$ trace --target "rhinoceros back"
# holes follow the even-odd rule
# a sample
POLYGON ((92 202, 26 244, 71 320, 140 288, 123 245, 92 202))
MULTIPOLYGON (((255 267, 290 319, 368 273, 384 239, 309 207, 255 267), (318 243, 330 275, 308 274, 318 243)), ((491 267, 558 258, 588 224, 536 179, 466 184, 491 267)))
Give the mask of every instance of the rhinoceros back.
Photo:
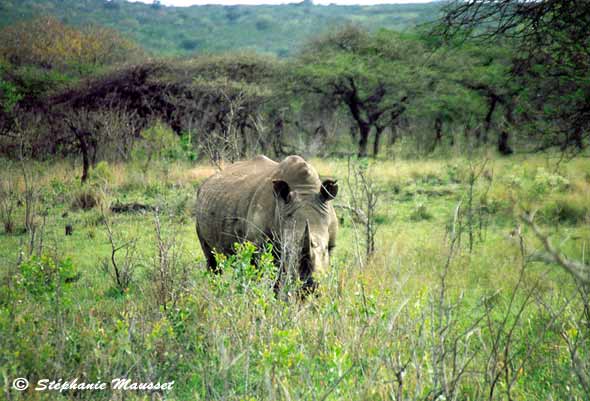
POLYGON ((249 211, 254 198, 261 198, 256 193, 269 184, 270 178, 276 168, 277 163, 263 156, 259 156, 252 160, 240 162, 233 164, 206 180, 199 189, 197 196, 196 210, 197 230, 200 240, 206 242, 209 247, 223 253, 231 252, 234 243, 246 240, 255 242, 259 238, 254 238, 252 233, 259 232, 259 228, 253 228, 249 217, 249 211))

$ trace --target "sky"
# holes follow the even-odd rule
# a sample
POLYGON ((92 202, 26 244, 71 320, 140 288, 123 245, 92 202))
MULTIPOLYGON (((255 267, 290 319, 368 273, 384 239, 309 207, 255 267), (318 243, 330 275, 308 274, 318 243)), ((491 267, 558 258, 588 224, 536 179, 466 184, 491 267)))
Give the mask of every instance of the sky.
MULTIPOLYGON (((220 4, 224 5, 245 4, 249 5, 264 4, 281 4, 295 2, 300 2, 301 0, 290 1, 288 0, 161 0, 161 4, 173 6, 184 6, 210 4, 220 4)), ((395 3, 399 4, 406 3, 427 3, 433 0, 313 0, 314 4, 320 4, 324 5, 328 4, 351 5, 362 5, 385 4, 390 4, 395 3)), ((130 0, 151 4, 154 0, 130 0)))

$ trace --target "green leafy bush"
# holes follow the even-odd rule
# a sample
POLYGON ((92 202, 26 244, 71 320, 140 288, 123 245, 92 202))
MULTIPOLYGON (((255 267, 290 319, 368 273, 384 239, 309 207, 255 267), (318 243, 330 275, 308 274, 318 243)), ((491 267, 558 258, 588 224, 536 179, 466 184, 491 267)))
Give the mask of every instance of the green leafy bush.
POLYGON ((194 149, 192 141, 192 136, 188 133, 183 133, 180 138, 180 149, 182 150, 182 154, 183 158, 187 160, 192 162, 197 160, 197 154, 194 149))
POLYGON ((11 112, 14 107, 23 97, 23 96, 19 91, 16 85, 13 84, 13 83, 3 79, 2 74, 4 69, 0 63, 0 105, 2 109, 5 113, 11 112))
POLYGON ((102 188, 111 186, 114 180, 114 177, 112 169, 107 161, 101 161, 90 171, 90 179, 92 183, 102 188))
POLYGON ((255 245, 249 242, 234 244, 235 254, 229 256, 219 253, 215 253, 215 258, 218 268, 223 271, 228 280, 225 284, 235 285, 239 291, 243 291, 254 285, 261 282, 272 283, 276 280, 276 268, 273 262, 272 245, 268 244, 264 250, 259 251, 255 245))
POLYGON ((540 195, 551 192, 561 192, 565 191, 570 188, 570 183, 568 179, 558 174, 552 173, 547 172, 544 168, 538 168, 535 175, 532 186, 531 190, 540 195))
POLYGON ((19 267, 20 276, 19 285, 35 296, 41 296, 47 294, 54 294, 58 285, 62 286, 75 281, 78 276, 77 270, 69 257, 59 261, 47 255, 43 255, 39 257, 33 256, 21 263, 19 267))
POLYGON ((160 121, 156 121, 153 125, 141 132, 142 141, 136 145, 133 151, 133 157, 135 160, 143 162, 143 170, 146 171, 154 159, 160 159, 165 156, 171 156, 178 147, 179 143, 179 139, 175 132, 167 125, 160 121))

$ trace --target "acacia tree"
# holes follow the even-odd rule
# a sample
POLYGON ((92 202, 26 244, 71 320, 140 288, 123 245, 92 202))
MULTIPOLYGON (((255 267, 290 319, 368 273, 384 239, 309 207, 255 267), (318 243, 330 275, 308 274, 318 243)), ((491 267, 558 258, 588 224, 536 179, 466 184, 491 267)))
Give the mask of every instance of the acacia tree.
POLYGON ((294 82, 295 91, 312 96, 320 96, 325 107, 343 107, 349 114, 357 126, 359 135, 358 150, 359 157, 367 157, 370 135, 374 132, 373 155, 378 155, 382 132, 404 113, 408 104, 423 93, 427 85, 427 59, 420 41, 390 31, 382 30, 372 35, 356 27, 349 26, 340 31, 334 32, 310 43, 299 56, 295 67, 294 82))
POLYGON ((515 2, 508 0, 471 0, 467 1, 454 1, 447 6, 444 16, 433 33, 450 41, 457 38, 489 42, 508 39, 516 48, 510 72, 512 79, 524 88, 519 95, 519 106, 521 117, 531 128, 530 133, 541 133, 543 146, 559 145, 563 148, 581 149, 585 147, 590 136, 590 49, 590 7, 587 1, 549 0, 515 2))
POLYGON ((242 53, 222 56, 200 56, 179 65, 172 79, 186 84, 184 91, 177 91, 168 96, 174 107, 174 117, 189 116, 191 122, 200 137, 196 139, 214 159, 223 158, 224 154, 231 159, 244 156, 252 152, 269 152, 275 144, 271 134, 281 134, 270 127, 274 125, 278 117, 276 112, 284 102, 276 94, 274 83, 278 81, 280 64, 273 58, 242 53))
POLYGON ((464 44, 460 46, 445 46, 440 43, 430 43, 431 48, 437 50, 432 55, 432 67, 435 77, 427 95, 414 102, 409 112, 410 117, 426 119, 434 131, 434 141, 425 145, 431 145, 431 151, 442 141, 444 128, 449 126, 462 127, 467 138, 476 145, 489 143, 493 131, 497 132, 498 147, 503 149, 504 153, 509 153, 508 149, 499 145, 504 133, 510 132, 511 125, 515 123, 513 113, 514 103, 522 87, 515 83, 510 74, 512 66, 512 50, 510 46, 464 44))

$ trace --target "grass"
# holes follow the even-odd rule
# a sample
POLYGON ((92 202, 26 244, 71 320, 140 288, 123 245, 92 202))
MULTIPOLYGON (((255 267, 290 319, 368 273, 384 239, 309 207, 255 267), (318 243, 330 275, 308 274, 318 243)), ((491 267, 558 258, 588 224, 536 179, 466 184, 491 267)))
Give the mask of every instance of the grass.
MULTIPOLYGON (((40 195, 39 210, 46 213, 42 254, 49 258, 43 265, 24 257, 25 264, 17 265, 30 237, 22 231, 23 207, 17 207, 15 234, 0 234, 1 283, 0 288, 0 384, 13 400, 93 399, 106 400, 122 396, 108 392, 17 392, 9 387, 15 377, 26 377, 32 382, 44 378, 76 378, 80 381, 109 380, 124 376, 139 381, 175 381, 173 390, 164 394, 170 400, 201 399, 247 400, 286 399, 368 400, 397 399, 445 399, 476 400, 493 393, 491 399, 585 399, 588 395, 576 378, 565 339, 580 341, 579 358, 590 357, 589 333, 578 318, 583 302, 571 277, 556 266, 533 262, 523 263, 513 215, 515 206, 539 208, 542 226, 570 257, 585 261, 589 241, 590 161, 582 158, 556 165, 556 158, 515 156, 509 159, 491 159, 474 189, 473 250, 469 253, 467 229, 453 245, 449 230, 457 203, 462 203, 461 219, 466 224, 468 161, 463 159, 414 161, 371 161, 368 168, 379 190, 376 252, 365 264, 356 224, 343 208, 337 211, 342 222, 331 270, 322 280, 318 293, 304 302, 275 297, 269 277, 254 280, 230 269, 217 278, 206 273, 191 214, 192 200, 198 185, 215 170, 207 165, 157 163, 144 174, 133 164, 103 165, 87 185, 104 197, 94 209, 71 208, 72 201, 82 190, 68 161, 33 166, 40 195), (113 202, 136 202, 160 207, 161 237, 170 247, 167 275, 162 277, 153 212, 107 214, 119 246, 136 239, 135 272, 130 286, 120 293, 102 266, 111 254, 100 206, 113 202), (451 387, 452 366, 469 361, 464 373, 451 387), (157 296, 162 282, 168 284, 169 300, 164 306, 157 296), (74 226, 73 236, 64 236, 65 223, 74 226), (495 388, 491 383, 499 371, 495 388)), ((341 185, 337 202, 347 203, 346 160, 318 159, 310 161, 321 174, 336 177, 341 185)), ((2 178, 13 176, 21 192, 25 189, 18 169, 3 161, 2 178)), ((527 254, 540 246, 525 226, 521 228, 527 254)), ((149 399, 149 393, 126 392, 125 399, 149 399)), ((232 263, 248 266, 247 254, 232 263)))

